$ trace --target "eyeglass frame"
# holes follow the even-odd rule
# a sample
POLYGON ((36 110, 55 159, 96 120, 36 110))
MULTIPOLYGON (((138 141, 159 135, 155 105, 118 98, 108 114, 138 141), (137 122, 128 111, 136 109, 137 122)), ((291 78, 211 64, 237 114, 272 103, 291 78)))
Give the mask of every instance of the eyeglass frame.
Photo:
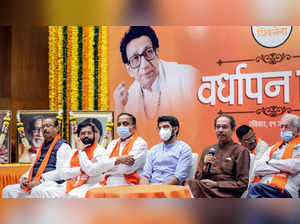
POLYGON ((127 63, 130 67, 132 69, 136 69, 140 67, 141 63, 141 57, 142 55, 145 59, 146 60, 149 62, 153 60, 157 56, 156 51, 157 50, 152 47, 148 47, 140 54, 135 54, 129 58, 128 59, 128 63, 127 63), (134 68, 130 62, 130 59, 136 56, 139 56, 139 64, 136 66, 134 68), (150 50, 148 49, 152 49, 154 53, 152 58, 148 59, 145 54, 147 50, 150 50))

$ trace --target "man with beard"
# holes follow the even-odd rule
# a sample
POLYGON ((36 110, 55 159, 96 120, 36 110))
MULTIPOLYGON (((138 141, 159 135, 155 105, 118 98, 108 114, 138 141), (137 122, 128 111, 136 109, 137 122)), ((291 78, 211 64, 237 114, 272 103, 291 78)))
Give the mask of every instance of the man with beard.
POLYGON ((95 127, 88 121, 84 121, 78 125, 77 132, 78 137, 76 141, 76 149, 74 149, 71 155, 65 164, 61 169, 57 170, 57 176, 61 179, 66 181, 62 184, 55 183, 51 184, 45 182, 45 187, 34 195, 38 198, 59 198, 66 197, 70 192, 74 197, 82 191, 71 192, 87 184, 94 184, 98 182, 103 178, 101 174, 105 171, 106 164, 101 161, 106 162, 110 164, 111 162, 107 159, 106 153, 104 148, 100 146, 96 140, 95 135, 95 127), (101 168, 93 166, 97 161, 101 162, 101 168))
POLYGON ((90 173, 92 170, 96 174, 95 181, 91 181, 71 191, 68 196, 75 198, 75 197, 79 198, 84 197, 87 191, 91 188, 116 185, 134 185, 139 183, 139 174, 142 170, 146 159, 146 155, 148 147, 146 142, 142 138, 137 136, 136 132, 136 119, 133 115, 126 113, 120 113, 117 118, 117 133, 120 138, 114 140, 110 143, 105 151, 105 155, 89 163, 90 173))
POLYGON ((214 125, 217 137, 219 141, 218 144, 212 145, 207 147, 203 150, 197 171, 195 175, 195 179, 187 179, 186 184, 190 189, 193 196, 199 198, 205 198, 224 197, 222 198, 240 197, 247 188, 248 184, 250 159, 248 149, 232 141, 232 135, 236 125, 234 118, 228 115, 222 114, 215 119, 214 125))
POLYGON ((160 116, 157 121, 157 127, 161 138, 163 142, 157 145, 153 146, 148 154, 146 162, 140 182, 140 184, 161 184, 178 185, 183 183, 188 176, 190 170, 192 165, 192 151, 189 145, 184 142, 176 139, 179 133, 179 122, 176 117, 170 116, 160 116))
POLYGON ((20 184, 6 186, 2 192, 2 198, 11 198, 36 197, 36 193, 48 186, 41 183, 56 183, 57 180, 60 184, 60 179, 56 171, 63 167, 71 152, 70 146, 60 137, 59 132, 60 129, 58 121, 54 118, 50 117, 52 118, 47 118, 42 121, 42 128, 44 140, 38 151, 35 161, 32 166, 20 179, 20 184))
MULTIPOLYGON (((19 148, 20 146, 19 153, 19 162, 32 162, 34 161, 37 154, 37 151, 41 145, 44 139, 42 131, 42 123, 43 117, 39 115, 33 117, 29 124, 28 134, 28 138, 29 142, 31 148, 29 149, 28 154, 25 150, 25 146, 24 145, 20 143, 19 148)), ((26 138, 24 130, 18 130, 20 138, 26 138)))

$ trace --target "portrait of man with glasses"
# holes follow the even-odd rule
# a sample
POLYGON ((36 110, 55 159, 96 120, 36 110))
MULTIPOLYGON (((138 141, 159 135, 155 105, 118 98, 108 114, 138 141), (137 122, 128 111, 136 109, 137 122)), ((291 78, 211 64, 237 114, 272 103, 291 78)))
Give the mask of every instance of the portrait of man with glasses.
POLYGON ((135 79, 127 90, 125 82, 121 82, 114 90, 114 103, 117 114, 123 112, 129 112, 140 118, 152 119, 157 117, 161 113, 177 112, 190 102, 197 101, 195 89, 197 69, 189 65, 179 64, 176 62, 167 62, 159 58, 159 40, 154 30, 149 26, 131 26, 122 39, 120 45, 120 49, 122 60, 129 75, 135 79))

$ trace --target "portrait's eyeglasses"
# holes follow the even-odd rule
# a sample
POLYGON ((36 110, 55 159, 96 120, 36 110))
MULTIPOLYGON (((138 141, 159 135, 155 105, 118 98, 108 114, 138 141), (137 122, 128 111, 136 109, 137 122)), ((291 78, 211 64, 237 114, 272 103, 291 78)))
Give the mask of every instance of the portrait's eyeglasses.
POLYGON ((144 50, 141 54, 136 54, 129 58, 129 64, 132 69, 136 69, 136 68, 140 67, 141 61, 141 57, 144 56, 144 58, 148 61, 150 61, 154 59, 156 55, 156 54, 153 48, 151 47, 152 48, 148 48, 144 50))
POLYGON ((43 129, 41 128, 36 128, 32 130, 34 133, 38 133, 43 129))

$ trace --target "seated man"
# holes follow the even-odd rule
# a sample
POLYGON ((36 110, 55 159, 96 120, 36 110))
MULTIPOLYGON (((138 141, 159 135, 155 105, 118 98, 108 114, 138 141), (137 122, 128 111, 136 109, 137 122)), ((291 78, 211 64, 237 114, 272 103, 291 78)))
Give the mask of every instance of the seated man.
POLYGON ((65 163, 71 152, 70 146, 60 137, 59 132, 60 128, 58 122, 55 118, 47 118, 42 121, 42 128, 44 140, 38 151, 35 161, 32 166, 20 179, 20 184, 6 186, 2 192, 2 198, 15 198, 32 197, 36 197, 36 193, 45 185, 42 186, 41 182, 45 181, 49 182, 58 181, 61 179, 57 176, 56 170, 62 167, 65 163))
POLYGON ((139 183, 139 175, 145 163, 147 150, 148 150, 147 143, 142 138, 137 136, 136 131, 136 118, 132 115, 128 113, 120 113, 117 118, 117 133, 120 138, 114 140, 110 143, 105 151, 105 155, 101 158, 97 158, 97 161, 89 162, 90 170, 94 170, 98 175, 98 179, 102 179, 96 183, 87 184, 75 189, 69 193, 69 197, 84 197, 87 191, 91 188, 101 187, 106 185, 110 186, 115 185, 131 185, 139 183))
POLYGON ((208 198, 221 197, 223 198, 240 197, 247 188, 248 184, 250 157, 248 150, 243 146, 232 141, 232 135, 236 125, 234 118, 228 115, 222 114, 215 119, 214 124, 216 135, 219 141, 218 144, 212 145, 205 148, 202 153, 197 171, 195 175, 195 179, 189 179, 185 182, 190 189, 193 196, 199 198, 208 198))
MULTIPOLYGON (((236 129, 236 134, 242 146, 243 145, 244 146, 249 150, 250 154, 250 160, 249 179, 249 183, 251 183, 252 182, 254 178, 254 174, 253 170, 255 161, 258 161, 262 156, 268 148, 268 144, 262 140, 261 139, 257 139, 255 134, 252 128, 246 125, 242 125, 236 129)), ((245 197, 246 195, 247 191, 246 193, 245 191, 245 197)))
POLYGON ((140 184, 163 184, 178 185, 183 183, 188 176, 190 170, 192 165, 192 151, 189 145, 184 142, 177 139, 179 131, 179 122, 176 117, 168 116, 160 116, 157 121, 157 125, 159 132, 159 134, 163 142, 157 145, 153 146, 148 154, 146 162, 140 182, 140 184))
POLYGON ((112 162, 108 161, 106 154, 105 149, 99 145, 97 141, 96 142, 95 126, 88 121, 84 121, 78 125, 77 132, 78 137, 76 140, 76 148, 69 157, 64 166, 57 170, 57 175, 62 179, 67 181, 62 184, 50 183, 46 181, 43 185, 48 186, 41 189, 36 193, 37 197, 42 198, 61 198, 67 196, 67 194, 71 194, 74 197, 78 197, 82 191, 77 189, 87 184, 95 184, 104 178, 100 174, 105 171, 105 169, 109 168, 112 162), (101 167, 97 169, 94 168, 92 164, 97 162, 95 161, 103 161, 107 163, 101 163, 101 167))
POLYGON ((281 141, 270 147, 264 154, 260 160, 256 162, 254 170, 255 176, 256 174, 255 181, 249 186, 247 198, 298 198, 299 185, 300 181, 300 138, 299 133, 300 127, 300 119, 297 115, 289 114, 285 114, 280 121, 280 133, 281 141))

